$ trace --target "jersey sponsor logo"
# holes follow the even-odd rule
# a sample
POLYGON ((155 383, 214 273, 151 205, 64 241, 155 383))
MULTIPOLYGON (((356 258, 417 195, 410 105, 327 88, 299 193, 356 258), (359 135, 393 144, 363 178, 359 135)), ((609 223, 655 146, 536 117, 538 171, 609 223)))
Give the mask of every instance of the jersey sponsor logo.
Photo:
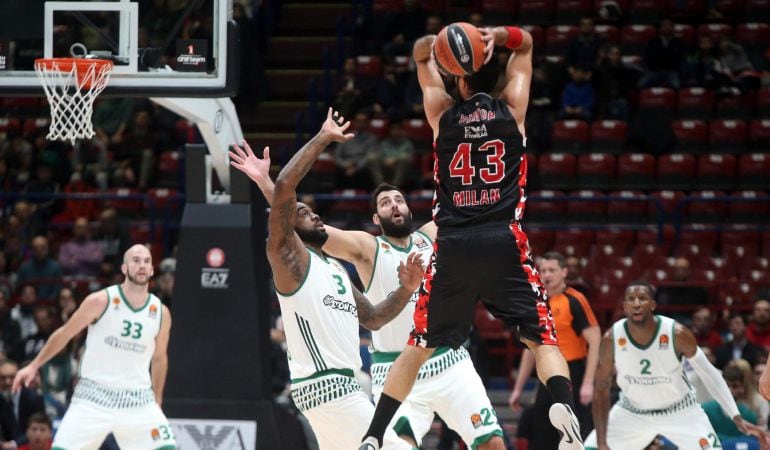
POLYGON ((151 431, 151 436, 153 441, 156 441, 160 439, 160 432, 157 428, 153 428, 151 431))
POLYGON ((482 124, 478 126, 472 126, 474 125, 464 127, 464 137, 467 139, 474 139, 486 137, 488 136, 488 133, 485 124, 482 124))
POLYGON ((425 249, 429 247, 429 244, 421 237, 417 237, 414 241, 414 245, 419 249, 425 249))
POLYGON ((453 197, 453 203, 459 207, 472 206, 487 205, 497 203, 501 199, 500 189, 481 189, 479 190, 467 190, 454 192, 453 197))
POLYGON ((627 343, 627 339, 624 337, 620 337, 617 342, 617 345, 620 347, 625 347, 625 346, 627 343))
POLYGON ((121 302, 119 298, 117 297, 113 297, 112 300, 112 304, 114 309, 118 309, 121 302))
POLYGON ((222 267, 226 260, 225 252, 220 248, 215 247, 208 250, 206 257, 206 262, 209 267, 201 268, 201 287, 209 289, 226 289, 230 286, 228 285, 229 273, 229 269, 222 267))
POLYGON ((460 117, 458 123, 462 125, 468 124, 476 122, 494 120, 495 118, 495 111, 492 111, 481 108, 479 108, 469 114, 460 114, 460 117))
POLYGON ((106 345, 114 348, 133 352, 138 353, 144 353, 148 347, 146 345, 134 342, 130 342, 121 340, 113 336, 107 336, 104 341, 106 345))
POLYGON ((482 426, 482 419, 480 414, 476 413, 475 413, 473 414, 472 414, 470 419, 474 429, 477 429, 482 426))
POLYGON ((635 385, 646 386, 650 386, 660 384, 670 384, 672 381, 670 377, 666 376, 633 376, 628 374, 623 377, 629 384, 635 385))
POLYGON ((712 447, 711 446, 709 442, 706 438, 700 438, 699 441, 699 445, 702 450, 708 449, 712 447))
POLYGON ((323 299, 323 304, 328 307, 351 314, 355 317, 357 317, 357 309, 356 305, 345 301, 336 299, 331 295, 326 295, 323 299))
POLYGON ((154 305, 150 305, 148 315, 149 318, 155 318, 157 315, 158 308, 157 306, 153 304, 154 305))
POLYGON ((222 249, 218 248, 211 248, 206 255, 206 260, 209 266, 215 268, 221 267, 225 262, 225 253, 222 249))
POLYGON ((669 346, 669 336, 666 334, 664 334, 660 336, 659 341, 659 349, 667 349, 669 346))

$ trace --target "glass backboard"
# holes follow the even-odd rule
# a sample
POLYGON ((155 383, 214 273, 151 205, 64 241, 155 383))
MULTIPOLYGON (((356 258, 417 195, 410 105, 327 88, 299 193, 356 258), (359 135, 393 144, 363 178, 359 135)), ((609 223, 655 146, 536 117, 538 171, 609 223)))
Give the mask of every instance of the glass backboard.
POLYGON ((232 66, 237 63, 237 31, 232 20, 232 0, 142 0, 80 1, 0 0, 0 95, 45 95, 34 70, 34 59, 86 56, 113 60, 114 66, 109 84, 103 95, 124 95, 166 97, 222 97, 235 95, 237 71, 232 66))

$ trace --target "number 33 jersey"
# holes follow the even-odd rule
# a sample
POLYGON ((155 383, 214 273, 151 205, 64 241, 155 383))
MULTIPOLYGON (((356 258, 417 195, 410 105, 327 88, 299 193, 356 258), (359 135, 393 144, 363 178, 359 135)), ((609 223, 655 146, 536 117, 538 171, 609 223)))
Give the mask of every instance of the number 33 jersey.
POLYGON ((107 288, 108 304, 101 316, 88 327, 85 350, 80 368, 80 377, 110 388, 129 389, 152 388, 149 370, 151 361, 155 348, 155 340, 159 332, 162 319, 162 302, 155 296, 150 293, 144 305, 136 309, 131 306, 119 285, 114 285, 107 288))
POLYGON ((506 102, 480 93, 446 110, 440 119, 439 132, 434 146, 435 154, 434 176, 436 184, 436 201, 433 212, 433 217, 438 226, 456 226, 492 222, 506 222, 522 220, 526 198, 526 187, 527 167, 524 153, 525 141, 506 102))

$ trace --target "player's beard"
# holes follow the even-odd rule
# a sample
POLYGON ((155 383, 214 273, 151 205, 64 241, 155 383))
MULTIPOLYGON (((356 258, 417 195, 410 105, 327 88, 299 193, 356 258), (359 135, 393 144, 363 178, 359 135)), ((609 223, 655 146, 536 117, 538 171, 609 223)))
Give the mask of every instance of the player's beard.
POLYGON ((144 282, 140 282, 137 278, 133 276, 129 273, 125 273, 128 280, 132 283, 140 286, 144 286, 148 285, 150 277, 149 276, 145 276, 144 282))
POLYGON ((384 218, 378 214, 378 216, 382 230, 382 234, 385 236, 391 236, 397 238, 403 238, 409 236, 413 230, 413 221, 411 211, 407 214, 402 216, 404 220, 402 224, 395 224, 391 218, 384 218))
POLYGON ((301 239, 304 243, 321 247, 323 246, 329 237, 327 232, 315 229, 310 230, 306 230, 296 229, 295 230, 301 239))

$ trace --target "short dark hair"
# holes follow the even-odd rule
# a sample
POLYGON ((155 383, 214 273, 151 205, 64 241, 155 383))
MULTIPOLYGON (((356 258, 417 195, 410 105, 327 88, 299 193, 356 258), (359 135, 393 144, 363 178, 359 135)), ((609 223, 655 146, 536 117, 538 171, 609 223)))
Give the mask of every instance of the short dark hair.
POLYGON ((747 319, 745 315, 739 312, 735 311, 731 311, 728 316, 728 322, 732 320, 732 319, 739 318, 744 322, 744 325, 748 323, 747 319))
POLYGON ((490 93, 496 86, 500 73, 500 68, 493 60, 488 63, 483 65, 476 73, 469 75, 464 78, 472 95, 480 93, 490 93))
POLYGON ((559 265, 560 268, 564 268, 566 265, 566 260, 564 256, 560 253, 556 251, 550 251, 543 254, 542 259, 549 260, 556 260, 559 265))
POLYGON ((372 209, 376 214, 377 208, 377 199, 380 193, 385 191, 389 191, 394 190, 399 192, 405 197, 406 195, 403 190, 396 186, 386 183, 381 183, 376 187, 372 193, 371 200, 371 205, 372 209))
POLYGON ((28 420, 28 428, 34 423, 39 424, 43 424, 47 426, 52 431, 52 423, 50 419, 46 414, 39 412, 31 414, 28 420))
POLYGON ((656 288, 649 282, 645 280, 638 279, 638 280, 631 281, 626 287, 626 289, 627 289, 631 287, 643 287, 649 290, 652 296, 654 297, 656 293, 656 288))

